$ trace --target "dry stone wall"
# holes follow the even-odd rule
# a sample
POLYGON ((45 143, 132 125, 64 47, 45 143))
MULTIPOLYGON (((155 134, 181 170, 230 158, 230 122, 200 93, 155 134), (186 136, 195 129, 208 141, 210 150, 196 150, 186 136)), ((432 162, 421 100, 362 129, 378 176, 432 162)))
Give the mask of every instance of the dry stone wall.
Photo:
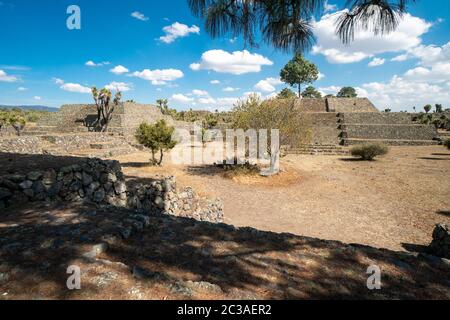
POLYGON ((39 201, 49 201, 86 202, 133 209, 148 215, 164 214, 192 218, 203 221, 218 222, 223 221, 223 208, 220 200, 210 200, 199 198, 190 187, 183 190, 177 190, 175 177, 161 177, 148 184, 142 183, 129 186, 126 182, 119 162, 96 159, 85 159, 79 163, 56 170, 52 169, 44 171, 34 171, 27 174, 9 174, 0 177, 0 209, 11 205, 39 201))

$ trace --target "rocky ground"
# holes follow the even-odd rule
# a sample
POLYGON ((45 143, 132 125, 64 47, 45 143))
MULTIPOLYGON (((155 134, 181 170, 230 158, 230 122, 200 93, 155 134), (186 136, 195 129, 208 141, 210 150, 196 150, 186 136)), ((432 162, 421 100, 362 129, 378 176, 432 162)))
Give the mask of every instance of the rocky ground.
POLYGON ((292 235, 258 231, 250 228, 236 228, 230 225, 205 223, 187 219, 164 216, 144 218, 124 209, 112 208, 108 209, 79 204, 54 204, 25 208, 9 209, 0 216, 0 299, 285 299, 318 298, 415 299, 450 299, 450 262, 423 254, 419 255, 358 245, 352 245, 292 235), (367 290, 367 267, 377 265, 381 270, 381 290, 367 290), (81 269, 81 290, 67 290, 67 268, 74 265, 81 269), (124 223, 133 226, 131 234, 125 235, 121 231, 124 223))

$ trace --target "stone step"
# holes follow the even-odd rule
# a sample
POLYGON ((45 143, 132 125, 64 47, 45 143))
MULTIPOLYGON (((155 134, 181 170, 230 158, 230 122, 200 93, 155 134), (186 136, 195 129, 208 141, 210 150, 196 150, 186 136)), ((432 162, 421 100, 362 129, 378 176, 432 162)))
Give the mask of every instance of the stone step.
POLYGON ((115 148, 107 150, 92 149, 88 149, 78 150, 70 153, 70 155, 91 158, 106 158, 111 157, 128 154, 131 153, 130 149, 128 148, 115 148))
POLYGON ((103 142, 99 143, 91 143, 90 146, 91 149, 101 150, 105 150, 114 149, 117 145, 117 143, 113 142, 103 142))
POLYGON ((440 141, 430 140, 401 140, 379 139, 355 139, 351 138, 349 139, 343 139, 345 145, 349 146, 362 144, 367 143, 382 143, 391 146, 417 146, 438 145, 440 141))

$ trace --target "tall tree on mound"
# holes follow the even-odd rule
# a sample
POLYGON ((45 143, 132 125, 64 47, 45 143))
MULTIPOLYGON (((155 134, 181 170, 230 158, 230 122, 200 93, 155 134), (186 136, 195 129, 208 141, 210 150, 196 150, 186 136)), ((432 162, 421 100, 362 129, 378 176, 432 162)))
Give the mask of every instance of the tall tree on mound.
MULTIPOLYGON (((311 48, 314 41, 313 28, 313 21, 314 17, 323 13, 326 0, 187 0, 193 14, 203 19, 206 31, 213 37, 220 37, 229 33, 235 36, 242 36, 246 44, 256 48, 260 32, 263 41, 277 49, 287 52, 302 52, 311 48)), ((355 31, 362 30, 371 32, 376 35, 390 33, 396 29, 403 14, 407 12, 407 4, 416 2, 416 0, 347 0, 345 4, 345 11, 336 19, 336 33, 345 44, 354 40, 355 31)))
POLYGON ((318 91, 312 86, 309 86, 303 91, 302 96, 304 98, 313 98, 318 99, 322 98, 322 94, 318 91))
POLYGON ((299 98, 302 98, 301 92, 301 88, 302 84, 309 84, 317 80, 319 76, 319 72, 315 64, 312 63, 307 60, 300 54, 296 54, 294 58, 287 63, 285 67, 281 70, 280 75, 281 81, 285 82, 291 86, 298 86, 298 90, 299 98))
POLYGON ((350 87, 343 87, 338 93, 336 96, 339 98, 355 98, 357 97, 357 93, 355 89, 356 88, 350 87))
POLYGON ((92 87, 92 93, 97 109, 97 118, 95 126, 95 130, 99 132, 107 132, 109 124, 112 118, 115 107, 119 105, 122 96, 120 91, 117 91, 113 100, 111 104, 112 93, 109 89, 104 88, 99 91, 96 87, 92 87))

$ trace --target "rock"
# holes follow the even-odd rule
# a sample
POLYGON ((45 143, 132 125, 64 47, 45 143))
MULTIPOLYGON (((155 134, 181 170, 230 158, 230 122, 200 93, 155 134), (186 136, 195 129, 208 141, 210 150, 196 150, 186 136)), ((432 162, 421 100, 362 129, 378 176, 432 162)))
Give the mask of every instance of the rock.
POLYGON ((6 203, 4 201, 0 200, 0 209, 5 209, 6 207, 6 203))
POLYGON ((118 195, 126 192, 127 190, 126 184, 122 181, 116 181, 114 184, 114 189, 116 193, 118 195))
POLYGON ((8 273, 0 273, 0 283, 3 282, 4 282, 8 281, 10 277, 8 273))
POLYGON ((27 189, 23 190, 23 193, 30 198, 33 198, 34 196, 34 191, 31 189, 27 189))
POLYGON ((12 192, 11 194, 10 190, 4 188, 0 188, 0 200, 2 200, 8 198, 12 196, 12 192))
POLYGON ((28 180, 35 181, 42 177, 42 173, 37 171, 33 171, 33 172, 28 173, 27 178, 28 180))
POLYGON ((82 187, 82 183, 80 181, 76 181, 74 182, 70 185, 70 189, 71 191, 75 192, 81 189, 82 187))
POLYGON ((105 198, 106 195, 104 190, 101 189, 97 191, 93 194, 93 201, 97 202, 98 203, 102 202, 105 198))
POLYGON ((138 267, 139 266, 134 266, 132 272, 133 276, 137 279, 144 280, 161 281, 165 281, 169 279, 169 277, 165 274, 157 272, 152 272, 146 269, 138 267))
POLYGON ((42 181, 45 185, 50 185, 56 182, 57 175, 55 170, 51 169, 51 170, 46 171, 43 176, 42 181))
POLYGON ((35 181, 33 184, 32 188, 34 193, 37 194, 43 193, 45 190, 43 183, 40 181, 35 181))
POLYGON ((118 230, 119 233, 124 240, 125 238, 125 240, 130 238, 132 230, 131 227, 120 227, 118 230))
POLYGON ((30 189, 33 185, 33 181, 27 180, 23 182, 18 185, 23 189, 30 189))
POLYGON ((93 180, 92 176, 84 172, 82 174, 82 182, 84 186, 89 186, 93 181, 93 180))
POLYGON ((161 196, 157 196, 154 201, 154 203, 158 208, 163 209, 165 204, 164 201, 164 200, 161 196))
POLYGON ((101 184, 97 182, 93 182, 88 186, 87 190, 88 194, 93 194, 98 188, 99 190, 100 185, 101 184))
POLYGON ((433 240, 428 249, 429 253, 437 256, 443 258, 450 259, 450 231, 448 226, 444 224, 437 224, 433 232, 433 240))
POLYGON ((207 282, 198 282, 188 281, 184 284, 188 287, 194 290, 199 290, 206 291, 210 293, 218 294, 222 294, 223 292, 220 286, 207 282))
POLYGON ((183 282, 178 282, 174 283, 169 286, 170 290, 171 293, 176 294, 187 296, 192 296, 193 292, 191 288, 187 287, 183 282))
POLYGON ((94 259, 101 254, 106 252, 108 249, 108 244, 106 243, 99 243, 101 244, 94 245, 90 251, 84 254, 83 253, 83 257, 90 259, 94 259))
POLYGON ((18 190, 19 188, 18 184, 11 181, 7 179, 4 179, 0 178, 0 186, 10 190, 13 191, 18 190))

